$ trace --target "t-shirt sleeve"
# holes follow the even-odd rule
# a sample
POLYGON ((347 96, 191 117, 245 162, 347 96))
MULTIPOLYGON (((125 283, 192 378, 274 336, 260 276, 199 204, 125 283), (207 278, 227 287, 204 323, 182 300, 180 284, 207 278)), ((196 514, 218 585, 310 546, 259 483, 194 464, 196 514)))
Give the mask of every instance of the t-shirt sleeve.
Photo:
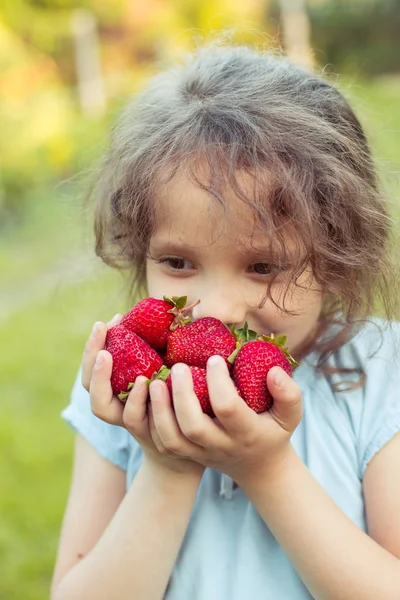
POLYGON ((398 386, 397 390, 387 390, 385 398, 382 398, 381 406, 378 406, 375 415, 370 411, 364 418, 364 435, 361 441, 361 473, 363 476, 369 463, 376 453, 400 431, 400 391, 398 386))
MULTIPOLYGON (((363 406, 360 424, 359 443, 360 469, 362 477, 368 465, 377 452, 381 450, 400 430, 400 324, 394 324, 392 328, 387 328, 383 333, 380 343, 380 347, 374 356, 365 362, 365 369, 367 376, 364 393, 363 406)), ((364 345, 369 349, 368 337, 364 337, 364 345)))
POLYGON ((122 469, 126 471, 128 467, 129 453, 129 439, 130 435, 128 431, 122 427, 106 423, 94 415, 91 409, 90 402, 90 396, 81 383, 81 372, 80 370, 73 386, 69 405, 62 411, 61 416, 71 427, 76 432, 83 436, 100 455, 122 469))

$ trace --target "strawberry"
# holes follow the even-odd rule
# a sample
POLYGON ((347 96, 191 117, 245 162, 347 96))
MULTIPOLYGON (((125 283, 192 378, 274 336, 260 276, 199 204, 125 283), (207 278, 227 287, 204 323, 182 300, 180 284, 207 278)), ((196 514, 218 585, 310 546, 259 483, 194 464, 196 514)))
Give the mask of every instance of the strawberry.
MULTIPOLYGON (((194 391, 200 403, 203 413, 207 414, 212 418, 216 417, 210 402, 207 381, 206 369, 194 366, 189 366, 192 378, 194 391)), ((171 371, 167 367, 163 366, 159 372, 152 379, 163 379, 166 383, 173 402, 172 380, 171 371)), ((242 396, 236 385, 234 385, 239 396, 242 396)))
POLYGON ((234 333, 224 324, 219 320, 213 317, 204 317, 171 332, 168 338, 167 347, 167 352, 165 358, 165 364, 169 367, 179 362, 183 362, 191 366, 196 366, 205 369, 208 359, 213 355, 220 355, 225 359, 230 369, 232 365, 228 361, 228 357, 233 353, 236 348, 236 339, 234 333))
POLYGON ((128 390, 130 389, 138 376, 143 375, 150 379, 162 366, 162 360, 155 350, 151 347, 137 335, 125 328, 121 323, 110 328, 107 333, 105 346, 105 350, 111 353, 113 360, 113 365, 111 379, 111 383, 114 394, 122 400, 126 399, 128 390))
POLYGON ((182 314, 196 305, 194 304, 185 308, 187 297, 176 297, 168 298, 164 296, 163 300, 155 298, 146 298, 139 302, 128 312, 121 319, 120 324, 139 336, 156 350, 162 350, 166 348, 168 336, 173 329, 184 325, 190 322, 190 318, 182 314))
MULTIPOLYGON (((206 369, 194 366, 189 366, 192 377, 194 391, 199 401, 203 411, 211 417, 216 417, 211 406, 209 398, 209 394, 207 384, 206 369)), ((172 385, 172 380, 170 370, 165 368, 165 374, 163 380, 167 374, 167 376, 165 380, 172 400, 173 400, 172 385)))
POLYGON ((272 333, 271 336, 262 336, 255 340, 250 341, 244 344, 239 350, 234 361, 232 376, 234 381, 247 405, 257 413, 267 411, 272 406, 273 400, 268 388, 266 379, 268 371, 274 366, 278 366, 291 376, 292 372, 292 366, 297 366, 298 363, 291 357, 285 345, 287 337, 283 335, 279 335, 276 339, 272 333))

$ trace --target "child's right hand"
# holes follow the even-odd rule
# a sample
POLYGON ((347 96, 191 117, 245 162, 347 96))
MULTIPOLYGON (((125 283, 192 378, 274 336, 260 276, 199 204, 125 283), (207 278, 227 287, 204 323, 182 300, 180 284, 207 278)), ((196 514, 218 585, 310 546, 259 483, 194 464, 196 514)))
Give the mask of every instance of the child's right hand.
MULTIPOLYGON (((160 441, 152 418, 151 403, 147 404, 149 389, 146 383, 147 378, 143 376, 138 377, 125 403, 121 402, 113 393, 110 380, 112 371, 112 355, 104 349, 108 329, 117 324, 123 316, 118 313, 109 323, 96 322, 85 346, 82 362, 82 383, 84 387, 90 394, 91 409, 95 416, 108 423, 121 426, 128 430, 141 446, 146 459, 154 467, 165 469, 168 471, 193 473, 201 476, 204 470, 203 466, 188 459, 179 458, 165 454, 164 446, 160 441)), ((150 396, 152 392, 150 387, 150 396)))

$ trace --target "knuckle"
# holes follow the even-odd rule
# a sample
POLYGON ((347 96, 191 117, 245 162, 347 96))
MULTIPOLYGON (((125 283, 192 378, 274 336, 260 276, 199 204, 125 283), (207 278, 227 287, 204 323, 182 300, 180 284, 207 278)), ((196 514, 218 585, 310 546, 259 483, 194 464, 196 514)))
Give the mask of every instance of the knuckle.
POLYGON ((104 421, 108 422, 107 417, 106 411, 95 402, 91 402, 91 409, 93 414, 98 418, 104 421))
POLYGON ((179 449, 180 443, 179 445, 179 440, 174 439, 170 439, 163 442, 163 447, 166 453, 169 454, 179 454, 179 449))
POLYGON ((84 348, 84 356, 86 357, 90 357, 96 353, 97 349, 98 343, 96 343, 96 338, 93 338, 93 336, 90 336, 86 342, 84 348))
POLYGON ((91 335, 86 341, 84 346, 84 350, 83 352, 84 356, 88 354, 91 347, 91 344, 92 340, 91 335))
POLYGON ((247 452, 252 450, 254 447, 255 440, 254 436, 245 436, 241 441, 241 445, 243 449, 243 452, 247 452))
POLYGON ((300 402, 298 414, 299 415, 298 418, 298 422, 300 422, 302 420, 304 411, 303 408, 302 402, 301 404, 300 402))
POLYGON ((88 392, 90 391, 90 378, 89 380, 86 376, 82 375, 81 379, 81 383, 85 390, 88 392))
POLYGON ((204 438, 204 431, 203 427, 202 427, 197 424, 198 425, 190 426, 186 426, 186 427, 182 429, 182 431, 186 438, 187 438, 191 441, 196 442, 201 442, 204 438))
POLYGON ((228 418, 232 417, 235 412, 236 409, 234 404, 230 402, 218 407, 218 404, 215 408, 215 412, 223 418, 228 418))
POLYGON ((302 402, 302 394, 300 389, 296 387, 296 388, 291 389, 288 393, 287 397, 288 401, 292 404, 297 404, 302 402))
POLYGON ((164 445, 159 442, 158 442, 156 443, 155 444, 157 449, 160 454, 164 456, 169 456, 170 452, 164 445))
POLYGON ((136 427, 135 420, 131 412, 126 407, 123 412, 122 419, 123 425, 126 429, 130 431, 135 432, 136 427))

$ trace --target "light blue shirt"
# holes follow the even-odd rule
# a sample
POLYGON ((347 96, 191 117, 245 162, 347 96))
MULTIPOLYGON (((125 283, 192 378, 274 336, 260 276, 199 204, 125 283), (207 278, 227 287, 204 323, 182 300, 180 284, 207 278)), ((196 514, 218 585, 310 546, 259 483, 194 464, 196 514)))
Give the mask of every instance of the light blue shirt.
MULTIPOLYGON (((333 392, 330 383, 340 381, 336 375, 331 382, 328 377, 314 370, 316 356, 312 354, 294 371, 294 378, 302 389, 304 411, 302 420, 292 437, 293 446, 312 474, 340 508, 361 530, 366 531, 362 483, 364 472, 370 460, 400 429, 400 323, 392 323, 393 328, 386 328, 382 338, 376 325, 385 328, 386 321, 374 319, 374 324, 367 324, 357 336, 329 359, 329 366, 365 369, 367 378, 364 387, 353 391, 333 392)), ((190 521, 165 596, 167 600, 281 600, 310 600, 311 596, 278 543, 253 506, 239 488, 234 488, 229 477, 207 468, 200 485, 190 521)), ((125 429, 104 423, 92 414, 88 394, 82 386, 78 377, 74 385, 70 404, 62 413, 63 418, 103 456, 126 471, 127 489, 134 478, 143 458, 141 448, 125 429)), ((343 554, 347 551, 344 539, 343 554)))

